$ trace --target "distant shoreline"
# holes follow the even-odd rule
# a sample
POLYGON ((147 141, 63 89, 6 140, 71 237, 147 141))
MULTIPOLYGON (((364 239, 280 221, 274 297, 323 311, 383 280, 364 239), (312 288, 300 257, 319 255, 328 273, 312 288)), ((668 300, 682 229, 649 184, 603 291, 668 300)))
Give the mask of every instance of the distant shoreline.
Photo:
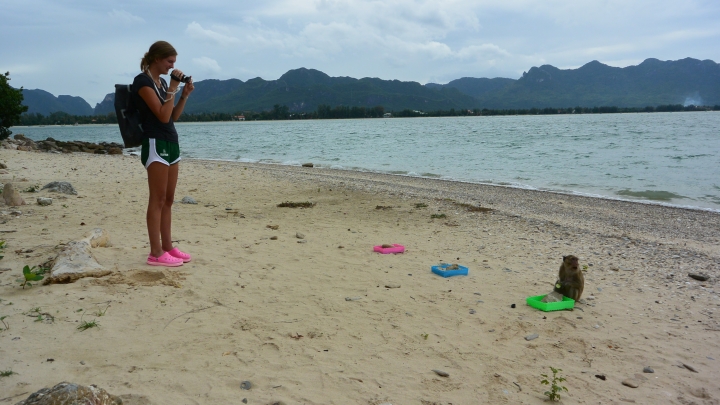
MULTIPOLYGON (((618 107, 614 106, 592 107, 577 107, 558 108, 554 107, 521 109, 458 109, 431 111, 426 112, 417 110, 406 109, 399 111, 392 110, 386 113, 382 106, 369 108, 363 107, 336 106, 333 110, 328 106, 318 106, 317 111, 297 113, 290 113, 286 105, 274 110, 255 112, 250 111, 233 113, 205 113, 183 114, 176 123, 191 122, 271 121, 278 120, 370 119, 441 117, 476 117, 501 116, 558 115, 612 114, 637 113, 689 112, 703 112, 720 111, 720 105, 708 106, 683 105, 679 104, 641 107, 618 107)), ((61 117, 50 116, 46 117, 41 114, 30 115, 26 113, 21 116, 21 126, 59 126, 102 125, 117 124, 115 114, 83 116, 78 116, 66 114, 61 117)))

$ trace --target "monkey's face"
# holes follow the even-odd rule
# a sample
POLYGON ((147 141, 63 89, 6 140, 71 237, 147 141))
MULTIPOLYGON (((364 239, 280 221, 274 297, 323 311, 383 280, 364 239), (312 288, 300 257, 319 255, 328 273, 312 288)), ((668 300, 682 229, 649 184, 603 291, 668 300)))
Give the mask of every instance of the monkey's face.
POLYGON ((564 256, 564 263, 570 268, 575 271, 577 271, 579 267, 579 260, 575 255, 564 256))

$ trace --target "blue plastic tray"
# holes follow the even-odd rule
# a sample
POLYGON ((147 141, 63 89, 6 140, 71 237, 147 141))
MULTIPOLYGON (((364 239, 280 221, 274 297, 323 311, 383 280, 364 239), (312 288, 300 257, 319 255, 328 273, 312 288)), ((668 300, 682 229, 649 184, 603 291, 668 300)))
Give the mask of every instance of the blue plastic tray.
POLYGON ((451 264, 445 263, 441 263, 440 265, 432 266, 431 269, 432 273, 436 274, 442 277, 448 277, 462 275, 468 275, 468 268, 464 266, 458 266, 458 269, 446 270, 446 268, 451 266, 451 264))

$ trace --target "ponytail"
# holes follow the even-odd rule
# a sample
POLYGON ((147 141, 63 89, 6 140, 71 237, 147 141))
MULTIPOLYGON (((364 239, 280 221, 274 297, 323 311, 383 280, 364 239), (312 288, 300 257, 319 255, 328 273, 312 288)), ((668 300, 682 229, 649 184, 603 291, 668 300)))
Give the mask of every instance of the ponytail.
POLYGON ((149 68, 152 63, 159 59, 163 59, 168 57, 177 55, 175 48, 169 43, 165 41, 157 41, 151 45, 148 51, 144 55, 141 61, 140 65, 141 71, 145 71, 149 68))

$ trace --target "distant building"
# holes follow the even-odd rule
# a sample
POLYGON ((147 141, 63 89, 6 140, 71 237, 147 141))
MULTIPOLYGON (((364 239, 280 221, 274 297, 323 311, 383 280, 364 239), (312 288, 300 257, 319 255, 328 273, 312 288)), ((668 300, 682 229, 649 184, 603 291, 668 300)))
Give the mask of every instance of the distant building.
POLYGON ((392 118, 392 114, 390 113, 384 113, 383 117, 386 118, 392 118))
POLYGON ((234 118, 238 121, 245 121, 245 116, 243 115, 234 116, 236 117, 234 118))

